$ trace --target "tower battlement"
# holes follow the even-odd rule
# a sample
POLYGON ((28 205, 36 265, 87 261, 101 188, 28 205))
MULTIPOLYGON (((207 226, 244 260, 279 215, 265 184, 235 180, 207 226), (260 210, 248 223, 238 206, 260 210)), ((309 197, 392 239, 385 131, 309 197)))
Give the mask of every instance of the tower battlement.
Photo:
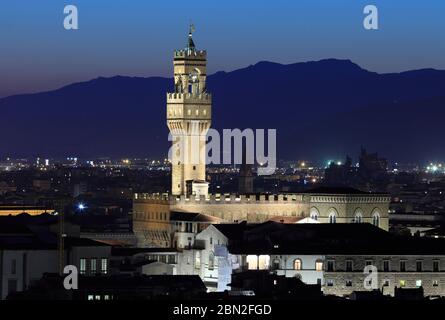
POLYGON ((211 194, 204 196, 197 197, 193 196, 188 197, 185 195, 164 195, 144 193, 138 193, 134 194, 134 201, 144 201, 152 203, 158 203, 174 205, 199 204, 199 203, 214 204, 224 204, 222 203, 231 204, 245 204, 252 203, 259 204, 263 203, 267 204, 274 203, 288 203, 303 202, 305 196, 302 194, 278 194, 274 195, 270 194, 250 194, 246 195, 228 194, 211 194))
POLYGON ((195 103, 200 104, 198 103, 203 103, 210 104, 212 101, 212 95, 209 93, 202 93, 198 94, 190 93, 167 93, 167 103, 188 103, 190 104, 195 103))
POLYGON ((207 57, 207 52, 204 50, 194 50, 186 49, 183 49, 179 50, 175 50, 174 53, 174 60, 186 58, 189 60, 195 60, 193 59, 199 60, 206 59, 207 57))

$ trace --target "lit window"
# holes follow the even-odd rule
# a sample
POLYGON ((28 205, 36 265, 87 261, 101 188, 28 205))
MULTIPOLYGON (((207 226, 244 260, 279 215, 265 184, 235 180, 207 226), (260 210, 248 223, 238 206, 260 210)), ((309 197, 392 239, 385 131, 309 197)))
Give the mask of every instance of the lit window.
POLYGON ((337 219, 336 214, 337 213, 331 212, 329 215, 329 223, 333 223, 332 224, 336 223, 336 217, 337 219))
POLYGON ((96 259, 94 258, 93 257, 90 261, 90 266, 91 274, 95 274, 96 272, 96 259))
POLYGON ((196 252, 195 261, 195 267, 196 269, 200 269, 201 267, 201 252, 199 251, 196 252))
POLYGON ((406 286, 406 280, 400 280, 399 284, 400 282, 400 287, 402 288, 406 286))
POLYGON ((373 225, 377 227, 381 226, 380 225, 380 215, 378 213, 374 213, 373 218, 373 225))
POLYGON ((108 262, 107 258, 102 258, 101 261, 101 271, 103 274, 107 274, 108 268, 108 262))
POLYGON ((257 270, 258 268, 258 257, 255 255, 248 255, 246 258, 246 260, 248 267, 249 270, 257 270))
POLYGON ((296 259, 294 262, 294 270, 301 270, 302 268, 302 261, 300 259, 296 259))
POLYGON ((269 269, 270 265, 270 256, 266 255, 260 255, 258 261, 258 269, 262 270, 266 270, 269 269))
POLYGON ((323 271, 323 262, 319 261, 317 261, 315 265, 316 271, 323 271))
POLYGON ((421 287, 422 285, 422 280, 416 280, 416 287, 421 287))
POLYGON ((81 258, 80 261, 80 274, 85 274, 86 272, 86 260, 85 258, 81 258))
POLYGON ((88 298, 86 299, 90 300, 94 300, 94 295, 88 295, 88 298))
POLYGON ((357 223, 362 223, 362 214, 361 212, 357 212, 356 214, 355 212, 354 222, 357 223))

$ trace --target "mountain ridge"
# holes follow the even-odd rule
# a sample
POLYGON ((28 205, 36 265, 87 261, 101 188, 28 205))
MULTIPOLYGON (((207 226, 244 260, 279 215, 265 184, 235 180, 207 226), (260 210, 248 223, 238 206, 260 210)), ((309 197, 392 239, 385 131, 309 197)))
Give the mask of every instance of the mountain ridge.
MULTIPOLYGON (((398 102, 398 108, 403 105, 416 109, 409 119, 401 115, 401 120, 414 126, 416 119, 424 119, 416 130, 420 136, 428 137, 428 121, 434 123, 445 114, 445 110, 437 107, 445 98, 445 71, 429 68, 382 74, 366 70, 347 59, 322 59, 324 60, 286 64, 264 61, 231 72, 220 71, 208 76, 208 89, 213 95, 213 114, 212 127, 219 130, 223 128, 278 128, 278 158, 322 158, 334 146, 338 153, 352 153, 358 149, 357 138, 388 157, 401 156, 387 146, 387 141, 402 139, 400 131, 404 126, 398 125, 394 114, 389 119, 385 114, 387 108, 394 108, 394 102, 398 102), (391 136, 379 134, 378 130, 359 133, 348 130, 344 119, 354 122, 364 121, 363 117, 375 117, 375 128, 395 125, 391 136), (435 112, 428 120, 422 113, 424 103, 435 112), (305 137, 304 147, 297 144, 301 136, 305 137), (349 134, 357 139, 344 139, 349 134)), ((39 155, 56 156, 76 155, 89 157, 102 156, 142 156, 165 157, 169 144, 167 137, 168 132, 165 122, 165 93, 173 90, 172 77, 132 77, 117 75, 110 77, 99 77, 86 81, 77 82, 49 91, 4 97, 0 99, 0 136, 9 138, 0 140, 0 156, 9 155, 35 156, 39 155)), ((430 152, 423 142, 409 149, 407 156, 419 147, 418 157, 430 157, 430 152)), ((445 132, 436 129, 432 143, 439 143, 445 136, 445 132)), ((430 148, 440 157, 445 157, 445 152, 430 148)))

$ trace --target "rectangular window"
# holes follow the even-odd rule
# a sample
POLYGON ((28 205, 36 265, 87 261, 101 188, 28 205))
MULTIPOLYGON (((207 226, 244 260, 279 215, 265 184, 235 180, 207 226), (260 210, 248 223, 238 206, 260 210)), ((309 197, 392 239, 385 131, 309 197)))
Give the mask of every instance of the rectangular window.
POLYGON ((315 265, 316 271, 323 271, 323 262, 319 261, 317 261, 315 265))
POLYGON ((11 274, 14 275, 16 274, 16 268, 17 262, 16 264, 16 259, 12 259, 14 260, 11 260, 11 274))
POLYGON ((383 282, 383 286, 385 287, 389 287, 390 283, 391 282, 387 279, 386 278, 383 282))
POLYGON ((353 268, 353 264, 352 260, 347 260, 346 263, 346 271, 351 272, 352 272, 353 268))
POLYGON ((416 287, 421 287, 422 285, 422 280, 416 280, 416 287))
POLYGON ((437 280, 433 280, 433 287, 438 287, 439 285, 439 281, 437 280))
POLYGON ((347 280, 346 283, 346 287, 352 287, 352 280, 347 280))
POLYGON ((327 285, 328 287, 332 287, 334 285, 334 281, 330 279, 327 280, 327 285))
POLYGON ((101 261, 101 273, 103 274, 107 274, 108 268, 108 262, 107 258, 102 258, 101 261))
POLYGON ((400 282, 400 287, 402 288, 406 286, 406 280, 400 280, 399 284, 400 282))
POLYGON ((332 271, 330 272, 334 271, 334 261, 332 260, 328 260, 327 263, 327 271, 332 271))
POLYGON ((373 261, 371 260, 366 260, 365 264, 366 266, 370 266, 373 265, 373 261))
POLYGON ((91 274, 94 274, 92 275, 96 274, 97 267, 97 263, 95 258, 91 258, 93 259, 90 259, 90 268, 91 274))
POLYGON ((402 261, 404 260, 400 261, 400 272, 405 272, 406 270, 406 261, 402 261))
POLYGON ((384 260, 383 263, 383 271, 385 272, 389 272, 390 270, 390 261, 388 260, 384 260))
POLYGON ((440 268, 439 267, 439 262, 440 261, 437 260, 433 261, 433 272, 439 272, 440 268))
POLYGON ((82 275, 86 273, 86 260, 85 258, 81 258, 80 261, 80 274, 82 275))
POLYGON ((422 272, 422 261, 416 261, 416 271, 418 272, 422 272))

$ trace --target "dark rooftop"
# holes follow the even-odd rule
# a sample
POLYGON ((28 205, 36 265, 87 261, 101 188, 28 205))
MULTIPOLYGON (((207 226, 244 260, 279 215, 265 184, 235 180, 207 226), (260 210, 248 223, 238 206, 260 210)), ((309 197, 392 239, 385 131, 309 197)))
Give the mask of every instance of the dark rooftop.
POLYGON ((201 222, 216 223, 221 222, 221 219, 204 214, 200 213, 188 212, 184 212, 172 211, 170 214, 170 221, 184 221, 197 222, 201 222))
POLYGON ((278 223, 269 221, 261 224, 253 225, 243 223, 230 225, 230 224, 215 225, 216 228, 229 238, 229 249, 231 253, 239 254, 332 254, 361 255, 374 254, 389 255, 393 254, 414 255, 445 255, 445 239, 437 239, 421 237, 401 236, 395 235, 367 223, 357 224, 289 224, 278 223))
POLYGON ((324 187, 319 187, 312 189, 307 190, 302 192, 302 193, 315 194, 333 194, 350 195, 348 194, 355 195, 363 195, 382 194, 386 194, 384 193, 374 193, 362 191, 354 188, 348 187, 334 187, 322 186, 324 187))

